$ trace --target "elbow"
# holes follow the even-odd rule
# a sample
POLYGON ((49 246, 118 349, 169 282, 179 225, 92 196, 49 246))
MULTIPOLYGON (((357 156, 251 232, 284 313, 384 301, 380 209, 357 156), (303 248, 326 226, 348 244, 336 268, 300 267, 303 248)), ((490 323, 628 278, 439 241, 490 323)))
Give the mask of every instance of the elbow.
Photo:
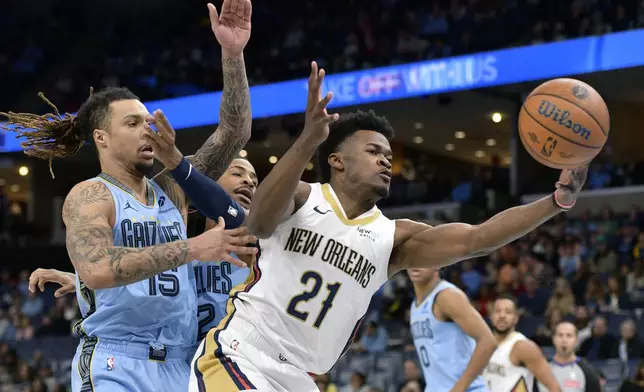
POLYGON ((109 277, 104 274, 95 272, 93 273, 79 273, 79 279, 83 282, 84 286, 91 290, 96 290, 109 288, 113 287, 113 280, 109 277))
POLYGON ((259 223, 262 221, 257 219, 253 219, 251 214, 247 222, 247 226, 249 233, 253 235, 259 239, 266 239, 271 236, 273 231, 269 225, 265 223, 259 223))

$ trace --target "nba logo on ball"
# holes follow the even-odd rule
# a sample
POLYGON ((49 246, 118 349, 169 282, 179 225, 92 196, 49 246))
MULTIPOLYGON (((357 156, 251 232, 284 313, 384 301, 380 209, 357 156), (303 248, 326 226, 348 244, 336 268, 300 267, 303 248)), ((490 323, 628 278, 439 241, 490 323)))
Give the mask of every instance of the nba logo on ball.
POLYGON ((541 154, 545 156, 545 157, 549 157, 553 154, 552 153, 556 147, 557 144, 557 140, 553 139, 552 137, 548 137, 541 150, 541 154))
POLYGON ((110 371, 114 370, 115 364, 115 362, 114 357, 108 357, 107 360, 107 370, 110 371))

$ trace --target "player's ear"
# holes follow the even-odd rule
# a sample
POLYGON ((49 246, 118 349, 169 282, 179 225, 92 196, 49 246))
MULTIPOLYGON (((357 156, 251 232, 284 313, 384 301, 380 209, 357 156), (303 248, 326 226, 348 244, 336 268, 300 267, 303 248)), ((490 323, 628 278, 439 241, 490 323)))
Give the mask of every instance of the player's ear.
POLYGON ((104 148, 107 146, 106 141, 108 135, 106 131, 101 129, 95 129, 92 134, 95 145, 99 148, 104 148))
POLYGON ((337 153, 333 153, 329 155, 328 160, 329 165, 334 169, 342 172, 345 168, 345 166, 341 156, 337 153))

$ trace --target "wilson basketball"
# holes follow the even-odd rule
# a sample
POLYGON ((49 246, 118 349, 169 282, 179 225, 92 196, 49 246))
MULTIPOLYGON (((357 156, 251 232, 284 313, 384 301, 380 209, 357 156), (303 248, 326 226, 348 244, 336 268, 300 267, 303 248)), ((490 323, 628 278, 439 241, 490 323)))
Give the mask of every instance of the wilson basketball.
POLYGON ((576 79, 562 78, 543 83, 533 91, 524 102, 519 115, 518 125, 521 141, 532 157, 542 164, 555 169, 574 168, 589 162, 600 152, 606 142, 609 133, 610 121, 608 109, 604 101, 597 91, 587 84, 576 79))

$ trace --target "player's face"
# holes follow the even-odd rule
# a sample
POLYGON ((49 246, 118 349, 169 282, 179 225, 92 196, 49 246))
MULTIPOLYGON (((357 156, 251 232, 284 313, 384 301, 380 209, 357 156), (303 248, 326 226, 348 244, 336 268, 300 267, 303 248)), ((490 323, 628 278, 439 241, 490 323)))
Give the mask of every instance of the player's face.
POLYGON ((127 169, 134 170, 144 175, 151 172, 154 161, 154 154, 152 148, 143 137, 146 124, 146 118, 149 114, 144 105, 139 100, 123 100, 110 103, 109 124, 106 130, 95 130, 95 139, 99 148, 104 148, 107 157, 125 165, 127 169))
POLYGON ((231 195, 243 208, 250 209, 251 204, 254 193, 258 184, 258 179, 254 167, 248 161, 241 159, 234 159, 224 174, 217 181, 227 193, 231 195))
POLYGON ((344 163, 345 180, 351 183, 361 186, 369 187, 374 194, 379 198, 386 198, 389 194, 389 190, 392 174, 391 169, 392 151, 388 140, 382 134, 372 131, 364 130, 360 130, 345 141, 342 150, 342 159, 344 163))
POLYGON ((412 268, 407 270, 408 275, 412 283, 421 285, 428 284, 434 277, 437 273, 437 271, 432 269, 424 268, 412 268))
POLYGON ((491 317, 492 325, 497 332, 504 334, 512 331, 518 321, 517 310, 513 301, 507 299, 499 299, 495 301, 491 317))
POLYGON ((570 323, 563 323, 558 325, 553 338, 553 343, 557 351, 557 353, 563 356, 568 356, 574 353, 577 342, 577 337, 576 328, 570 323))

